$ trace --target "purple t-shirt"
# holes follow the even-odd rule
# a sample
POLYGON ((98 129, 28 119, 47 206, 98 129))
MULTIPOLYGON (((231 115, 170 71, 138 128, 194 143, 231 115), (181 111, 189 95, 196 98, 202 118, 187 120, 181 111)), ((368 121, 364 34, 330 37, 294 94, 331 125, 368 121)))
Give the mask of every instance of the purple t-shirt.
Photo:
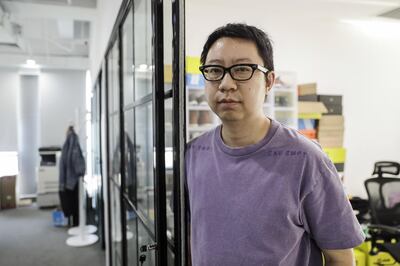
POLYGON ((271 119, 271 126, 265 138, 259 143, 241 148, 232 148, 224 144, 221 135, 221 126, 195 139, 188 144, 186 155, 186 175, 190 209, 192 265, 198 266, 275 265, 297 265, 301 266, 312 265, 322 265, 321 249, 343 249, 355 247, 363 242, 364 235, 353 213, 334 166, 317 144, 307 139, 295 130, 286 127, 271 119))

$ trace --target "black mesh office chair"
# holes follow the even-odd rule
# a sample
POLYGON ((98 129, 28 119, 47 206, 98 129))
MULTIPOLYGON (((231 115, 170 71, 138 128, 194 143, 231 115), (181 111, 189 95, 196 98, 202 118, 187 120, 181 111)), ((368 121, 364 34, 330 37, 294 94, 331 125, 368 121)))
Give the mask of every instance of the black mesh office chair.
POLYGON ((391 254, 394 259, 398 262, 400 262, 400 178, 392 176, 400 174, 400 164, 396 162, 389 162, 388 161, 375 163, 373 175, 378 176, 366 180, 364 184, 368 194, 368 198, 371 212, 371 220, 372 224, 368 226, 371 239, 372 248, 370 253, 373 255, 380 251, 385 251, 391 254))

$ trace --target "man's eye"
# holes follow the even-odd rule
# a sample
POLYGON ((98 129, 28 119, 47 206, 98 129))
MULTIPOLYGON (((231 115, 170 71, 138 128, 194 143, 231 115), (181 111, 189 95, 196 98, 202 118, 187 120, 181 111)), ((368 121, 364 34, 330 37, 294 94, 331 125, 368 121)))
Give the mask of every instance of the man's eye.
POLYGON ((220 68, 216 68, 212 67, 214 68, 209 68, 207 69, 207 73, 212 74, 220 74, 222 72, 220 68))
POLYGON ((235 68, 234 71, 237 72, 247 72, 251 71, 251 68, 250 68, 246 66, 239 66, 235 68))

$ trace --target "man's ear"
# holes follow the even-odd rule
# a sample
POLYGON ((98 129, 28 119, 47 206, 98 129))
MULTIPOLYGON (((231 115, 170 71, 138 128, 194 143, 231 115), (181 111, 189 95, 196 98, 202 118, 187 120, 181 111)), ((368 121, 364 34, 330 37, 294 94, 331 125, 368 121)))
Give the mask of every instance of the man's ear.
POLYGON ((269 71, 266 75, 266 92, 264 93, 268 94, 268 93, 271 89, 275 81, 275 72, 273 71, 269 71))

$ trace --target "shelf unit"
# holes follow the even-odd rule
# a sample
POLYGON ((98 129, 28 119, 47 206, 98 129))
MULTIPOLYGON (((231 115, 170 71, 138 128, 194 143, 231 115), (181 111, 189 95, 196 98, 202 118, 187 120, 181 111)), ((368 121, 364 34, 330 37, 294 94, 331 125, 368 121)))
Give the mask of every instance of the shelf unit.
POLYGON ((277 120, 283 124, 289 127, 297 129, 298 127, 298 108, 297 81, 296 72, 282 71, 276 71, 276 79, 272 89, 270 91, 268 96, 266 97, 265 112, 268 116, 277 120))
MULTIPOLYGON (((277 120, 283 124, 296 129, 298 128, 297 121, 298 114, 297 99, 297 82, 295 72, 279 71, 276 74, 276 81, 265 100, 264 109, 266 115, 277 120)), ((207 103, 204 92, 204 80, 200 73, 195 73, 191 74, 187 74, 186 82, 187 98, 187 142, 211 129, 220 123, 219 118, 212 112, 207 103)))

